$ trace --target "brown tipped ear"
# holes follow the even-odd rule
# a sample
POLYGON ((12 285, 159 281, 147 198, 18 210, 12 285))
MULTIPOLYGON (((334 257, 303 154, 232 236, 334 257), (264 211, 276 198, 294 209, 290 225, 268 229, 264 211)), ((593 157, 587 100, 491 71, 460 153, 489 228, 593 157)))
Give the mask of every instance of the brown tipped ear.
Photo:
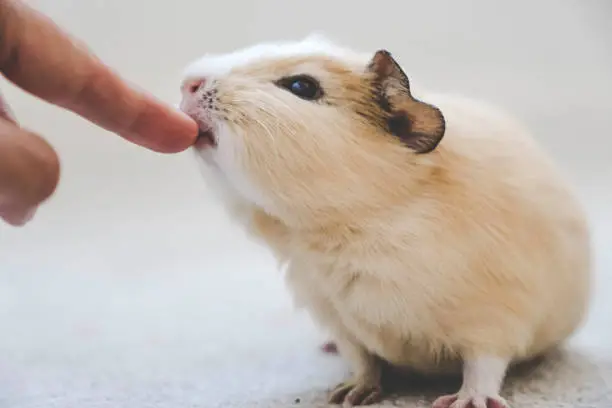
POLYGON ((376 94, 377 103, 385 114, 385 123, 390 133, 398 137, 406 145, 418 153, 428 153, 435 149, 445 134, 445 120, 440 110, 433 106, 415 99, 411 94, 409 80, 405 73, 388 51, 379 49, 375 54, 367 68, 372 77, 373 84, 376 94))

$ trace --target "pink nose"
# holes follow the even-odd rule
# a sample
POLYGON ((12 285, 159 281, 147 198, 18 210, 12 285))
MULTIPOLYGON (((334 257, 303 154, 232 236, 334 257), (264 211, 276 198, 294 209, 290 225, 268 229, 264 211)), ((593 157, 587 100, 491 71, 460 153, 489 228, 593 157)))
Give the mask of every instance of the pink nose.
POLYGON ((195 79, 186 80, 183 84, 182 88, 183 92, 185 92, 189 94, 193 94, 197 92, 200 88, 204 86, 206 81, 202 78, 193 78, 195 79))

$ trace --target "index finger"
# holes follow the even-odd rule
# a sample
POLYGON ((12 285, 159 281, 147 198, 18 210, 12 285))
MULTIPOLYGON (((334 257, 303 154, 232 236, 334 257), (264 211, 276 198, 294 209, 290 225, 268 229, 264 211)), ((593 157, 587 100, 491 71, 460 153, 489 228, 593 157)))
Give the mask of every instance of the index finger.
POLYGON ((160 152, 175 152, 183 150, 193 144, 197 136, 197 126, 195 122, 180 112, 162 103, 151 96, 130 86, 85 47, 60 29, 57 25, 44 15, 16 0, 0 0, 0 70, 5 77, 26 91, 59 106, 66 108, 108 130, 116 133, 133 142, 160 152))

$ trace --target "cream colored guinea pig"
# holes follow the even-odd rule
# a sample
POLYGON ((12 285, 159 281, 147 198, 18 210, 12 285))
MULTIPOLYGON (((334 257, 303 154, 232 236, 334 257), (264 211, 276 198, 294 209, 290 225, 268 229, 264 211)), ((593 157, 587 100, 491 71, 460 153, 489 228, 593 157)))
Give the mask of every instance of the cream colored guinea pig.
POLYGON ((482 408, 507 406, 499 392, 508 366, 538 355, 562 342, 578 328, 587 308, 590 282, 589 234, 582 209, 553 164, 521 126, 491 107, 461 98, 417 92, 396 60, 386 50, 362 54, 341 47, 315 35, 301 41, 258 45, 225 55, 208 55, 194 62, 186 71, 181 109, 199 122, 202 134, 195 148, 209 180, 235 218, 255 236, 265 241, 287 267, 286 281, 298 304, 306 308, 317 321, 331 332, 341 354, 351 363, 355 376, 332 391, 329 402, 363 406, 381 399, 381 361, 429 374, 458 372, 463 374, 463 385, 454 395, 442 396, 433 404, 437 408, 482 408))

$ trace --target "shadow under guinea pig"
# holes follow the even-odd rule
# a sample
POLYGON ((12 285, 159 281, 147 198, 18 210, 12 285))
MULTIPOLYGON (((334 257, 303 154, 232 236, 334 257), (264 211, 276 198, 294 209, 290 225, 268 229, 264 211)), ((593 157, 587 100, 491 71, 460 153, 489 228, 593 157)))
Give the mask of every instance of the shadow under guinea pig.
MULTIPOLYGON (((564 348, 549 353, 534 361, 515 366, 509 373, 502 394, 513 408, 612 408, 612 355, 603 356, 587 353, 575 348, 564 348)), ((387 368, 384 374, 383 380, 389 394, 384 401, 370 407, 387 407, 430 408, 433 401, 440 395, 454 392, 460 384, 460 378, 426 378, 413 374, 399 374, 387 368)), ((326 403, 327 390, 316 390, 307 394, 297 395, 274 401, 265 401, 255 406, 274 408, 287 407, 322 408, 332 407, 326 403)))

